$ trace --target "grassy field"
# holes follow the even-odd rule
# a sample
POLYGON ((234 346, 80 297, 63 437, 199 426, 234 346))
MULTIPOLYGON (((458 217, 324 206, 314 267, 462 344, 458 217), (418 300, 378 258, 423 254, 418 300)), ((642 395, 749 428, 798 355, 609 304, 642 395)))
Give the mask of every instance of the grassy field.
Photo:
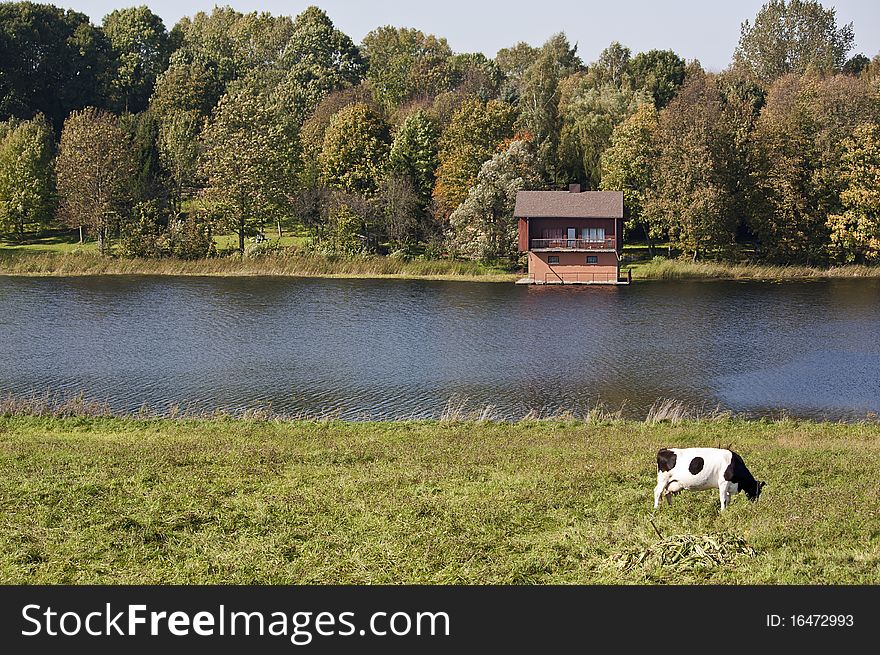
POLYGON ((0 417, 0 583, 718 583, 879 583, 880 567, 880 425, 722 419, 650 425, 631 421, 524 421, 513 424, 467 421, 363 423, 222 419, 48 418, 0 417), (655 514, 652 505, 656 451, 660 446, 733 444, 755 475, 769 483, 757 505, 738 495, 723 514, 715 492, 685 492, 655 514))

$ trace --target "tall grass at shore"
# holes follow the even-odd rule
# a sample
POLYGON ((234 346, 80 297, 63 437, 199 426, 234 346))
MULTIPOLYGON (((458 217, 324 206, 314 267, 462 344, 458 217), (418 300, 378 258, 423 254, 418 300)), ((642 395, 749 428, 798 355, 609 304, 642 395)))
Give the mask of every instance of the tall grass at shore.
MULTIPOLYGON (((880 582, 880 425, 724 419, 647 423, 600 416, 593 421, 531 419, 513 423, 479 420, 370 422, 209 419, 147 419, 91 416, 89 408, 70 418, 0 415, 0 583, 132 583, 339 584, 343 583, 504 584, 562 583, 863 584, 880 582), (727 510, 720 513, 717 493, 692 491, 678 496, 671 507, 652 509, 656 452, 661 446, 734 446, 755 475, 769 483, 757 504, 737 495, 727 510)), ((682 413, 669 405, 666 414, 682 413)))
POLYGON ((731 263, 704 261, 694 262, 687 260, 656 258, 645 263, 632 265, 633 279, 652 279, 665 280, 690 279, 772 280, 822 279, 837 278, 880 278, 880 266, 849 265, 823 268, 800 266, 755 264, 756 263, 731 263))
POLYGON ((430 279, 478 279, 486 281, 514 281, 515 275, 471 261, 426 259, 412 259, 378 256, 330 256, 294 251, 283 251, 252 257, 242 257, 237 255, 191 260, 173 258, 151 259, 104 257, 96 254, 82 253, 73 254, 4 252, 0 251, 0 274, 40 276, 80 276, 111 274, 178 275, 185 276, 254 276, 258 275, 344 277, 416 277, 430 279))

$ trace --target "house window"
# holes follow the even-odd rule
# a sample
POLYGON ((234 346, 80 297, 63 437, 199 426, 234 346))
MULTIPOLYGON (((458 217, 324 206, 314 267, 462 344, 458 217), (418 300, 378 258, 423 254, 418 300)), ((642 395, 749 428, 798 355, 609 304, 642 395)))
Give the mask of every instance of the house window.
POLYGON ((582 228, 581 233, 581 238, 584 240, 595 243, 603 243, 605 239, 605 229, 600 227, 601 228, 582 228))
POLYGON ((586 257, 586 263, 589 264, 598 264, 598 256, 592 255, 590 255, 586 257))
POLYGON ((548 256, 548 264, 559 264, 559 256, 548 256))

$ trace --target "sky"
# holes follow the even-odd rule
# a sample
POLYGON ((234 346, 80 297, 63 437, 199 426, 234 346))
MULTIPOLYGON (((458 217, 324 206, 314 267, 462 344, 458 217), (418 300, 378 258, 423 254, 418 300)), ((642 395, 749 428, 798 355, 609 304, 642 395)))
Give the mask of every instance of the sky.
MULTIPOLYGON (((231 0, 227 2, 212 0, 75 0, 71 2, 41 0, 63 7, 83 12, 97 25, 113 9, 145 4, 161 17, 169 29, 183 16, 210 10, 215 4, 228 5, 242 12, 265 11, 278 15, 296 15, 313 3, 326 11, 335 25, 358 43, 370 30, 383 25, 414 28, 446 38, 455 52, 481 52, 492 58, 499 49, 523 41, 537 47, 557 32, 564 31, 585 62, 593 61, 610 42, 619 41, 635 53, 655 48, 672 49, 686 59, 698 59, 708 70, 719 71, 727 67, 738 41, 742 21, 752 20, 766 0, 555 0, 545 3, 538 0, 315 0, 302 2, 293 0, 231 0)), ((836 8, 839 26, 853 21, 855 32, 854 54, 860 52, 872 57, 880 51, 880 3, 876 0, 826 0, 823 5, 836 8)))

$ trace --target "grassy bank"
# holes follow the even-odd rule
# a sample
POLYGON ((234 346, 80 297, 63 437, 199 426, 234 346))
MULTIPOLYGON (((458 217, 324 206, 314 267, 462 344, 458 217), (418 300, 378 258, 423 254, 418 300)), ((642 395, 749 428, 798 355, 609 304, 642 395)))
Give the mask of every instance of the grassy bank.
POLYGON ((796 266, 769 265, 746 263, 696 262, 685 260, 657 258, 651 261, 634 263, 628 267, 632 269, 633 279, 651 279, 660 280, 693 279, 760 280, 774 281, 812 279, 849 278, 880 278, 880 266, 868 266, 852 265, 823 268, 796 266))
MULTIPOLYGON (((0 246, 0 275, 47 276, 64 276, 122 274, 216 276, 251 276, 260 275, 367 278, 411 278, 501 282, 512 282, 519 278, 519 274, 477 262, 441 259, 404 259, 380 256, 329 256, 305 252, 290 246, 258 256, 241 257, 236 255, 197 260, 163 259, 131 259, 99 256, 93 243, 80 246, 61 241, 58 245, 43 239, 34 244, 22 246, 0 246)), ((623 270, 630 269, 634 280, 712 279, 773 281, 834 278, 880 278, 880 266, 862 266, 854 265, 826 268, 714 262, 693 262, 686 260, 657 258, 652 260, 623 264, 623 270)), ((285 237, 293 242, 300 237, 285 237)))
POLYGON ((92 253, 67 254, 52 252, 27 252, 0 250, 0 275, 49 276, 82 276, 112 274, 174 275, 193 276, 252 276, 259 275, 369 278, 375 277, 473 280, 500 282, 513 282, 516 275, 475 262, 443 260, 406 260, 382 256, 341 257, 327 256, 290 251, 253 257, 228 256, 197 260, 165 259, 128 259, 102 256, 92 253))
POLYGON ((362 423, 291 421, 0 417, 0 582, 5 583, 779 583, 878 583, 880 572, 880 425, 716 420, 653 425, 624 421, 430 422, 362 423), (714 492, 686 492, 654 515, 651 495, 655 480, 654 453, 661 445, 733 445, 767 487, 757 505, 738 495, 723 515, 714 492))

